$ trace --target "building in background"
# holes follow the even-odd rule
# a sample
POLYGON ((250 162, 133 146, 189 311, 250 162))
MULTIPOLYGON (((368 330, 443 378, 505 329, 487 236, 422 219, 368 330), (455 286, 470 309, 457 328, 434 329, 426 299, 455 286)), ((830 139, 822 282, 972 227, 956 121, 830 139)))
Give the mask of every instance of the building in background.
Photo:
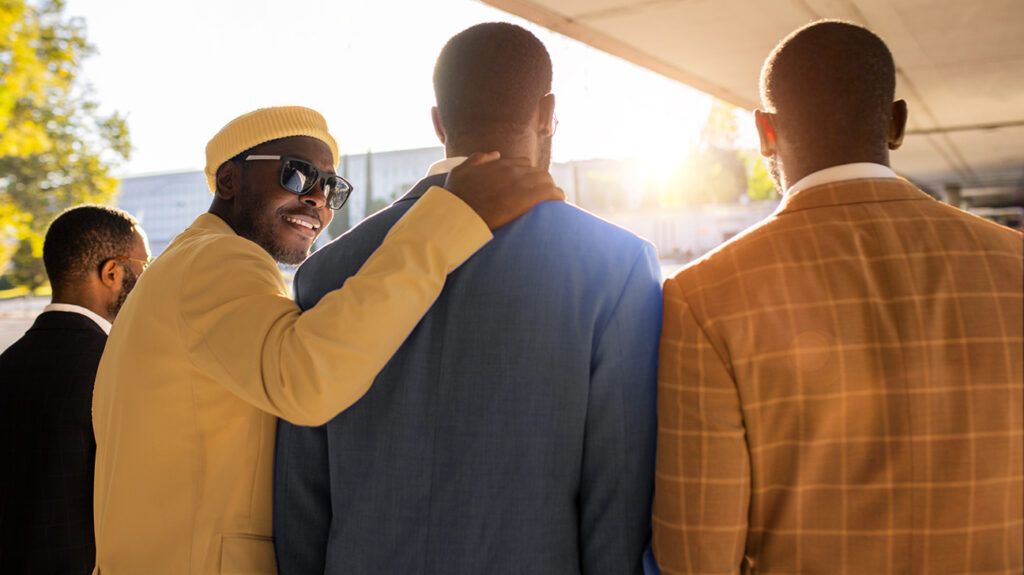
POLYGON ((209 208, 212 199, 205 176, 202 171, 159 174, 123 178, 117 202, 118 206, 137 218, 147 233, 154 257, 164 250, 173 238, 191 224, 194 219, 209 208))

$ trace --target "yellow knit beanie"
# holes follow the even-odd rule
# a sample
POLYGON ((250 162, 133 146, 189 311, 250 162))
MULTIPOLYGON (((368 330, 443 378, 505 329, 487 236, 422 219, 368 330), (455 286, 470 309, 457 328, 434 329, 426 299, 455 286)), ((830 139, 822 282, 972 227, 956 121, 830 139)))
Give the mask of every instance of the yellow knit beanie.
POLYGON ((216 173, 221 164, 242 152, 257 145, 276 139, 295 136, 309 136, 320 140, 327 144, 331 151, 334 165, 338 165, 339 155, 336 141, 330 134, 325 120, 321 114, 309 108, 294 106, 257 109, 236 118, 223 127, 209 142, 206 147, 206 162, 205 173, 210 191, 216 192, 216 173))

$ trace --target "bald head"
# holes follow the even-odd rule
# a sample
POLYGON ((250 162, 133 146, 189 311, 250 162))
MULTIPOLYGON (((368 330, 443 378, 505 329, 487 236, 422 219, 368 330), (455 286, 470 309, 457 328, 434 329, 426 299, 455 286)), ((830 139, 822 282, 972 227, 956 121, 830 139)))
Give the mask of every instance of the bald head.
POLYGON ((898 136, 902 138, 902 124, 905 119, 895 105, 895 65, 889 49, 879 37, 865 28, 846 22, 829 20, 816 22, 796 30, 781 41, 763 63, 760 86, 762 103, 769 114, 777 136, 787 141, 791 155, 799 155, 799 161, 822 167, 860 161, 888 163, 888 149, 899 145, 893 138, 894 119, 900 123, 898 136))

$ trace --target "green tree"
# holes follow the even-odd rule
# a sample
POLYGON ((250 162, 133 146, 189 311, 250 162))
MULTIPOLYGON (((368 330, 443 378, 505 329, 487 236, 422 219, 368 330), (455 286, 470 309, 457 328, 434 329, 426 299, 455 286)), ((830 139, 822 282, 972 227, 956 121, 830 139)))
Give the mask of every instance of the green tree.
POLYGON ((734 201, 744 194, 752 200, 765 200, 778 199, 779 195, 763 160, 756 151, 737 149, 739 131, 736 116, 737 108, 720 100, 714 100, 701 132, 701 141, 703 145, 690 160, 692 176, 695 180, 703 182, 696 197, 699 202, 723 202, 734 201))
POLYGON ((84 21, 64 16, 64 0, 45 0, 35 3, 24 0, 0 0, 0 74, 4 80, 0 87, 0 272, 7 274, 9 283, 36 288, 45 281, 41 259, 43 237, 50 220, 67 207, 86 202, 105 203, 113 200, 119 181, 110 173, 118 164, 128 158, 131 150, 126 123, 120 114, 101 115, 90 86, 80 78, 82 61, 95 51, 86 39, 84 21))
POLYGON ((736 119, 737 107, 714 97, 707 117, 700 133, 700 139, 703 145, 723 149, 735 149, 739 134, 739 129, 736 119))
POLYGON ((779 193, 765 165, 765 160, 756 152, 742 152, 741 155, 746 168, 747 178, 747 195, 752 200, 771 200, 780 198, 779 193))
POLYGON ((746 185, 746 175, 743 164, 736 150, 727 148, 707 147, 694 151, 689 160, 688 174, 693 183, 688 193, 690 200, 699 203, 734 203, 744 192, 746 185))

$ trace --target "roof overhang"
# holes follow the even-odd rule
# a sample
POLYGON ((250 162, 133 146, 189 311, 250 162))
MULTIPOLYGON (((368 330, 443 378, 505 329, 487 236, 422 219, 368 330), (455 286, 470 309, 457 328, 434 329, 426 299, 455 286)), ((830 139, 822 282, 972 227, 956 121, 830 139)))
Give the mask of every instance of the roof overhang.
POLYGON ((911 114, 904 146, 892 156, 894 169, 940 195, 946 188, 962 190, 965 201, 988 205, 1024 205, 1024 2, 1016 0, 482 0, 491 5, 662 74, 738 106, 751 110, 758 105, 758 80, 762 62, 779 40, 798 27, 820 18, 840 18, 865 25, 886 40, 897 63, 897 97, 907 100, 911 114))

